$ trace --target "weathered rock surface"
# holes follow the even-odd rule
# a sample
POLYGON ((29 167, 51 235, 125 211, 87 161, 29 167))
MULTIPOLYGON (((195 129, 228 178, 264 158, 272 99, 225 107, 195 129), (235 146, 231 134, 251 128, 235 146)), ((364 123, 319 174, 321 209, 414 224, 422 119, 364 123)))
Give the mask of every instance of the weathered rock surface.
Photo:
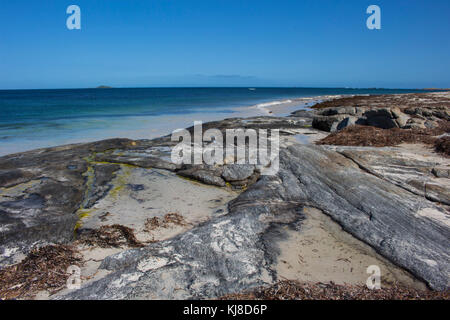
POLYGON ((191 166, 188 168, 181 170, 177 172, 178 175, 194 179, 210 185, 215 185, 223 188, 226 184, 225 180, 221 177, 223 170, 222 168, 216 168, 211 166, 199 165, 197 166, 191 166))
MULTIPOLYGON (((253 166, 178 166, 170 162, 170 147, 175 144, 168 136, 157 139, 135 141, 119 139, 33 151, 0 158, 0 266, 17 261, 18 253, 27 253, 35 243, 68 242, 72 240, 80 211, 90 208, 112 191, 115 174, 121 166, 162 169, 209 184, 227 188, 227 184, 249 187, 228 205, 228 213, 213 218, 184 233, 167 240, 150 244, 143 248, 129 250, 110 256, 102 261, 101 268, 111 273, 96 281, 88 283, 81 289, 63 294, 62 299, 113 299, 154 298, 161 299, 210 298, 240 291, 276 281, 275 265, 279 251, 277 242, 285 236, 282 225, 301 232, 304 206, 319 209, 341 225, 346 231, 368 244, 391 261, 409 271, 435 289, 448 291, 450 274, 450 254, 448 245, 450 237, 448 162, 430 155, 397 148, 358 148, 303 145, 292 143, 283 146, 280 153, 280 170, 275 176, 261 176, 253 166)), ((203 129, 216 128, 223 130, 230 128, 278 128, 282 135, 290 135, 311 123, 311 118, 302 118, 295 116, 286 118, 258 117, 247 119, 229 119, 205 124, 203 129)), ((350 123, 369 111, 350 107, 335 111, 327 110, 321 117, 340 117, 350 123)), ((397 123, 401 116, 391 108, 378 110, 370 116, 374 124, 391 120, 397 123)))
POLYGON ((227 293, 239 291, 273 281, 275 275, 272 266, 277 254, 277 240, 284 235, 276 227, 285 224, 301 229, 302 206, 311 206, 321 209, 342 225, 344 229, 368 244, 397 264, 406 268, 436 289, 447 289, 449 276, 449 215, 441 206, 361 169, 354 161, 339 153, 325 147, 295 145, 283 150, 281 154, 281 168, 277 176, 265 176, 229 204, 229 214, 213 220, 171 240, 111 256, 104 260, 101 267, 113 272, 106 277, 62 298, 67 299, 192 298, 216 297, 227 293))
POLYGON ((253 165, 240 164, 236 164, 234 165, 226 165, 224 166, 222 175, 225 180, 228 181, 237 181, 244 180, 252 176, 254 172, 255 168, 253 165))
POLYGON ((75 225, 78 219, 75 213, 84 202, 88 207, 93 200, 88 200, 84 193, 88 192, 91 199, 97 198, 107 191, 106 180, 111 179, 115 166, 103 167, 100 171, 93 167, 84 158, 95 152, 100 152, 110 148, 118 148, 126 146, 130 141, 126 139, 114 139, 94 143, 37 150, 8 156, 0 158, 0 166, 2 170, 2 184, 0 188, 0 266, 6 264, 15 262, 18 254, 22 252, 27 253, 32 245, 37 244, 68 242, 72 239, 75 225), (87 173, 92 173, 93 188, 88 191, 85 187, 85 183, 88 179, 87 173))
MULTIPOLYGON (((297 183, 307 201, 311 202, 341 224, 344 229, 371 246, 397 264, 404 267, 436 289, 447 289, 450 272, 448 242, 450 238, 450 216, 447 209, 390 182, 386 179, 375 176, 361 169, 348 154, 345 156, 325 149, 321 150, 316 147, 308 147, 300 148, 290 147, 282 159, 284 165, 290 169, 287 173, 280 172, 285 178, 297 183), (327 167, 322 166, 327 163, 327 167)), ((401 167, 396 161, 396 152, 392 150, 394 157, 384 155, 385 164, 391 162, 391 167, 401 167)), ((374 154, 378 151, 371 150, 374 154)))
POLYGON ((450 160, 439 156, 427 150, 416 150, 412 145, 409 149, 401 148, 378 148, 356 147, 330 147, 334 150, 355 162, 362 170, 381 178, 429 200, 443 204, 450 205, 450 193, 445 190, 450 190, 450 179, 445 179, 450 167, 450 160), (436 192, 432 191, 436 188, 441 188, 436 192))
POLYGON ((324 131, 335 132, 355 124, 372 126, 384 129, 388 129, 397 127, 402 128, 425 128, 427 123, 429 127, 433 127, 437 125, 434 121, 427 121, 420 119, 411 118, 402 112, 397 108, 393 109, 387 108, 378 108, 370 109, 366 107, 357 107, 349 109, 348 107, 331 107, 333 108, 320 109, 314 118, 312 123, 313 127, 324 131))
POLYGON ((348 126, 356 124, 372 126, 385 129, 395 128, 395 127, 407 129, 417 128, 418 129, 433 128, 437 126, 437 121, 442 120, 450 121, 450 94, 445 93, 438 93, 407 95, 373 96, 366 96, 338 99, 335 101, 328 101, 315 106, 316 110, 312 123, 313 127, 324 131, 333 132, 341 130, 348 126), (345 103, 351 103, 351 106, 346 106, 345 103), (338 105, 338 103, 344 103, 344 105, 338 105))
MULTIPOLYGON (((150 140, 111 139, 97 142, 42 149, 0 157, 0 267, 16 262, 26 254, 33 245, 43 245, 47 243, 66 243, 71 241, 81 215, 109 192, 113 186, 111 182, 120 165, 124 165, 177 171, 179 175, 192 178, 211 185, 224 186, 227 181, 222 176, 223 169, 219 168, 204 170, 203 166, 182 166, 171 163, 171 148, 176 144, 168 136, 150 140)), ((301 118, 265 117, 256 117, 252 118, 236 118, 204 124, 204 129, 215 128, 222 130, 233 128, 246 128, 261 129, 280 128, 287 134, 289 130, 305 127, 306 120, 301 118)), ((258 175, 256 173, 240 180, 230 181, 234 188, 242 188, 256 181, 258 175)))

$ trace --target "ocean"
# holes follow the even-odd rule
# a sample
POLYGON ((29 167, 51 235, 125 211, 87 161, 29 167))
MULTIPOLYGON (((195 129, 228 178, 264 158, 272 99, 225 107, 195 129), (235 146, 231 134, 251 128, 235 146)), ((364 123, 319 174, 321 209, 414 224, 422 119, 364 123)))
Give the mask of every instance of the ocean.
POLYGON ((266 106, 286 102, 290 99, 331 95, 366 94, 386 94, 422 92, 418 90, 371 89, 327 88, 113 88, 109 89, 67 89, 45 90, 0 90, 0 155, 4 155, 39 148, 118 137, 136 139, 149 139, 192 125, 194 120, 209 121, 238 116, 257 114, 244 112, 256 106, 266 106))

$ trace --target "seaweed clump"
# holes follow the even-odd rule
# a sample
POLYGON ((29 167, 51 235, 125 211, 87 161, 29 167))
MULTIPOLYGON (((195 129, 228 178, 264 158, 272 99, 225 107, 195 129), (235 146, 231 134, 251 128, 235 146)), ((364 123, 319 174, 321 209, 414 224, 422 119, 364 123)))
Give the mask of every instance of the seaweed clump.
POLYGON ((125 246, 132 247, 142 247, 145 245, 138 241, 134 233, 133 229, 122 225, 114 224, 116 225, 103 226, 98 229, 85 231, 80 236, 77 242, 91 246, 97 246, 102 248, 119 247, 125 246))
POLYGON ((0 299, 20 299, 33 298, 38 291, 46 290, 53 294, 62 289, 65 288, 67 280, 70 275, 67 271, 68 267, 72 265, 81 266, 82 262, 81 254, 72 246, 58 244, 32 249, 26 258, 19 263, 0 270, 0 299))
POLYGON ((147 219, 145 223, 145 229, 148 233, 149 232, 158 228, 167 228, 171 225, 185 226, 189 224, 185 221, 184 217, 179 214, 175 212, 172 213, 168 213, 162 218, 155 217, 147 219))
POLYGON ((268 287, 260 287, 253 290, 241 293, 227 295, 220 298, 222 300, 450 300, 450 291, 439 292, 435 291, 421 291, 396 284, 392 284, 377 290, 372 290, 363 285, 339 285, 332 282, 328 283, 305 283, 289 280, 285 280, 268 287))
POLYGON ((337 132, 333 132, 323 139, 316 142, 316 144, 325 145, 360 146, 370 146, 374 147, 395 146, 404 143, 423 143, 429 145, 435 145, 437 151, 439 151, 437 145, 434 144, 442 141, 440 145, 441 152, 443 153, 450 148, 449 145, 450 143, 447 136, 442 138, 436 137, 450 132, 450 122, 446 121, 440 121, 439 125, 435 128, 425 129, 403 129, 397 128, 387 129, 383 129, 370 126, 354 125, 337 132))
POLYGON ((450 136, 445 136, 440 138, 435 141, 435 150, 438 152, 443 154, 447 156, 450 156, 450 136))

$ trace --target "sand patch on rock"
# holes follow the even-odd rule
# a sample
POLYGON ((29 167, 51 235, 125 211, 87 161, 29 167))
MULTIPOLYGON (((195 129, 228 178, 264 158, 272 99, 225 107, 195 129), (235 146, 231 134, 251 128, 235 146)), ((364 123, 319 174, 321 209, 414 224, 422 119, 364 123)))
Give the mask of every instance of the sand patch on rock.
POLYGON ((85 229, 97 229, 106 225, 122 225, 133 229, 138 240, 142 242, 157 241, 168 239, 216 216, 227 213, 226 203, 237 196, 237 193, 229 190, 206 185, 181 178, 175 174, 166 170, 137 168, 123 166, 112 182, 113 186, 107 196, 96 203, 82 220, 81 232, 85 229), (155 218, 163 220, 166 216, 174 213, 183 219, 183 223, 169 223, 151 230, 146 227, 146 222, 150 219, 155 218))
POLYGON ((426 286, 402 269, 397 267, 379 255, 370 247, 344 231, 337 223, 317 209, 311 208, 304 208, 306 218, 302 223, 300 231, 286 230, 289 238, 279 243, 281 253, 275 266, 279 280, 297 280, 303 282, 333 282, 339 284, 365 284, 368 277, 367 268, 372 265, 378 265, 381 270, 381 287, 396 282, 419 289, 425 289, 426 286))

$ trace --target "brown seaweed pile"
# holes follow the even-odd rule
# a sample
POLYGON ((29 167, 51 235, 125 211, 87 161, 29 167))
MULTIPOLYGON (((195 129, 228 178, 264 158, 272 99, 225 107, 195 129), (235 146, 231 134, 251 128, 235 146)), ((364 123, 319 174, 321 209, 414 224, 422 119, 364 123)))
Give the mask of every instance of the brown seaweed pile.
POLYGON ((91 246, 97 246, 102 248, 119 247, 125 246, 132 247, 142 247, 145 245, 138 241, 134 234, 134 230, 128 227, 122 225, 114 224, 116 225, 104 226, 100 227, 99 229, 86 231, 81 234, 78 240, 79 243, 84 244, 91 246))
POLYGON ((444 137, 437 139, 435 143, 435 150, 440 153, 450 156, 450 136, 444 136, 444 137))
POLYGON ((361 146, 370 146, 374 147, 393 146, 403 143, 422 143, 430 145, 436 145, 436 151, 443 153, 448 152, 449 147, 448 136, 440 139, 435 137, 450 132, 450 122, 442 120, 437 128, 429 129, 402 129, 398 128, 384 129, 368 126, 356 125, 348 127, 340 131, 332 133, 315 144, 330 145, 361 146), (438 146, 438 141, 440 141, 438 146))
POLYGON ((339 285, 332 282, 328 283, 304 283, 290 280, 286 280, 277 283, 269 287, 261 287, 254 290, 242 293, 226 295, 220 298, 222 300, 449 300, 450 296, 450 292, 421 291, 395 284, 376 290, 371 290, 363 285, 339 285))
POLYGON ((37 292, 43 290, 47 290, 52 294, 62 289, 66 286, 66 282, 70 274, 67 273, 67 268, 72 265, 82 266, 82 259, 78 252, 72 246, 64 245, 50 245, 33 249, 24 260, 19 263, 0 270, 0 299, 22 299, 34 297, 37 292))
POLYGON ((183 216, 175 212, 171 213, 167 213, 162 219, 157 217, 150 218, 146 220, 145 225, 145 229, 148 233, 149 232, 158 228, 167 228, 171 225, 185 226, 188 225, 183 216))

